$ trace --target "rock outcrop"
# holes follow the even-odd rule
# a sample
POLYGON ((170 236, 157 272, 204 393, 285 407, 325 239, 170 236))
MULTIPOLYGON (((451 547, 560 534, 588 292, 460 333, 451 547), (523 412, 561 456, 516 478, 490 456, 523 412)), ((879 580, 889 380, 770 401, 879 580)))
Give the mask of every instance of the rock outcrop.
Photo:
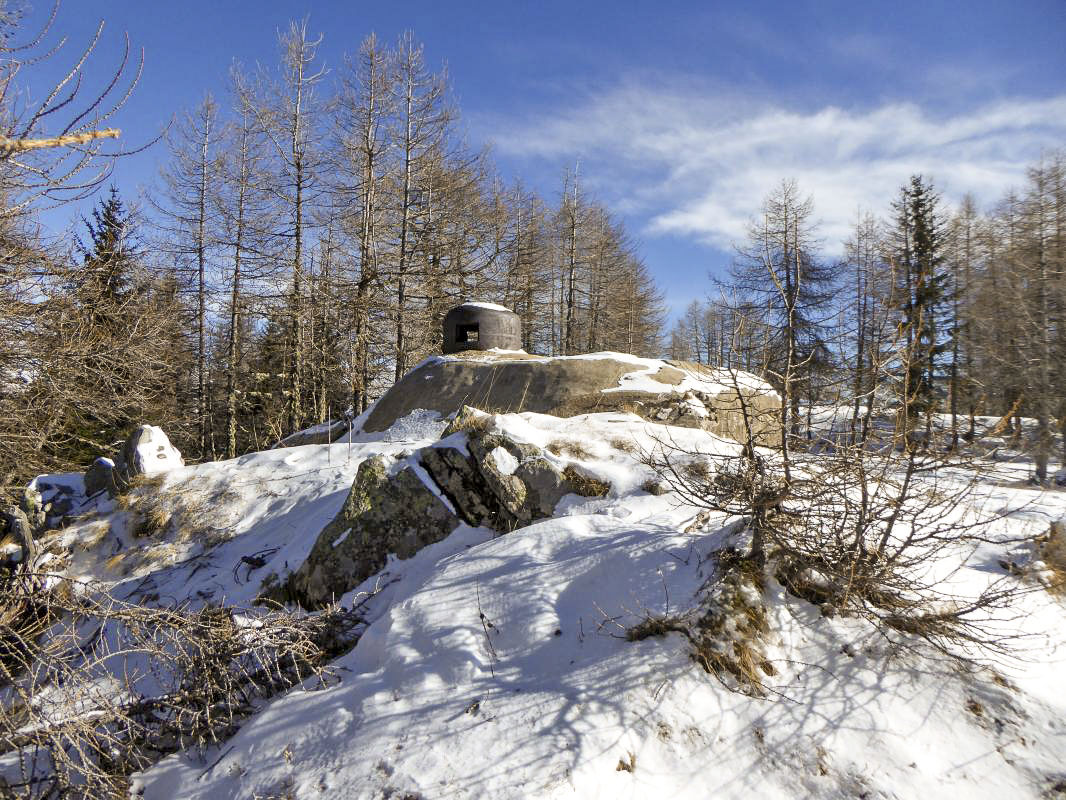
POLYGON ((364 580, 382 569, 390 552, 401 558, 408 558, 427 545, 443 539, 459 524, 459 520, 409 466, 390 476, 386 462, 379 456, 362 463, 342 509, 319 535, 306 561, 288 580, 283 599, 293 599, 308 608, 321 607, 356 587, 364 580))
POLYGON ((404 560, 428 545, 443 539, 462 522, 475 526, 484 526, 505 533, 551 515, 557 503, 567 494, 604 495, 611 487, 593 478, 559 470, 539 448, 476 427, 452 436, 478 412, 472 411, 460 416, 440 444, 417 451, 393 474, 380 456, 362 463, 341 511, 318 536, 307 559, 281 586, 265 595, 273 599, 297 602, 307 608, 320 607, 348 592, 383 568, 390 553, 404 560))
POLYGON ((771 444, 779 424, 780 398, 769 385, 747 373, 716 370, 688 362, 647 359, 616 353, 550 358, 519 353, 469 352, 426 360, 411 371, 376 403, 361 429, 367 432, 383 431, 400 418, 419 408, 450 415, 466 404, 491 413, 535 412, 567 417, 594 412, 629 411, 653 422, 705 429, 724 437, 746 442, 745 411, 758 443, 771 444))
POLYGON ((282 448, 332 443, 336 442, 348 433, 348 421, 340 420, 335 422, 320 424, 291 434, 282 439, 276 444, 274 448, 282 448))
POLYGON ((574 481, 550 462, 539 448, 494 433, 474 432, 466 440, 467 455, 459 447, 442 445, 425 449, 419 452, 420 463, 468 524, 487 527, 503 532, 510 531, 551 515, 557 503, 567 494, 605 494, 610 488, 600 482, 591 492, 586 481, 574 481))

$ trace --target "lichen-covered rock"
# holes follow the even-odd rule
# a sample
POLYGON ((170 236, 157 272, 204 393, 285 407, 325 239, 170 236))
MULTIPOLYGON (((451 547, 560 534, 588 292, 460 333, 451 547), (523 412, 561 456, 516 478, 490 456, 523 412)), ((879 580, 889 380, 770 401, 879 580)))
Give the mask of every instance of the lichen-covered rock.
POLYGON ((469 458, 456 448, 451 447, 425 448, 419 454, 420 462, 429 475, 467 523, 474 526, 484 526, 499 530, 508 530, 515 527, 509 523, 507 510, 501 506, 497 497, 489 490, 479 472, 469 458))
MULTIPOLYGON (((505 436, 474 426, 467 430, 467 455, 456 447, 440 446, 426 448, 418 453, 422 465, 465 520, 471 525, 484 526, 506 532, 552 515, 557 504, 567 493, 590 496, 585 481, 572 481, 546 458, 543 452, 535 446, 514 441, 505 436)), ((594 493, 599 495, 604 484, 600 484, 594 493)))
POLYGON ((561 472, 537 446, 514 441, 483 426, 466 427, 466 447, 444 443, 422 449, 412 456, 451 505, 451 509, 410 465, 391 475, 382 456, 363 461, 340 513, 321 531, 306 561, 282 585, 264 595, 272 600, 294 601, 307 608, 318 608, 343 595, 383 568, 390 553, 404 560, 451 533, 461 520, 473 526, 486 527, 506 533, 552 515, 558 502, 568 493, 600 497, 610 489, 609 485, 570 470, 561 472))
POLYGON ((298 602, 306 608, 322 607, 352 589, 383 568, 390 553, 402 558, 409 558, 424 547, 445 538, 460 522, 435 493, 425 485, 412 468, 406 467, 390 477, 384 458, 374 457, 362 463, 342 509, 319 535, 306 561, 287 581, 284 597, 298 602))

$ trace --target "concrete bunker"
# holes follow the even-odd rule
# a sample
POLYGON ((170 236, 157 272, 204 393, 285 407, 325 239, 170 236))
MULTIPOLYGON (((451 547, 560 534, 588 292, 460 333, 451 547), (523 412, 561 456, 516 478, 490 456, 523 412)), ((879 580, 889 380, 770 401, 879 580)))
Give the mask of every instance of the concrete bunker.
POLYGON ((449 354, 471 350, 490 350, 496 348, 504 350, 522 350, 521 321, 518 315, 504 307, 496 304, 467 302, 450 310, 443 319, 443 354, 449 354))

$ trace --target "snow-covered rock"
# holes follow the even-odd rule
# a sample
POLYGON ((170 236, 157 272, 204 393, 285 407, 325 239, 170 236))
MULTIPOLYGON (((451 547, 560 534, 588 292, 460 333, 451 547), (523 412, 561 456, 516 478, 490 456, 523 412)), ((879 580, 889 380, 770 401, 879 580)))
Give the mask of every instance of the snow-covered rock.
POLYGON ((87 470, 84 477, 85 496, 92 497, 105 491, 112 496, 116 493, 115 470, 116 465, 112 459, 102 456, 96 458, 87 470))
POLYGON ((703 429, 739 441, 746 441, 745 409, 755 437, 770 443, 777 428, 780 398, 767 383, 745 372, 717 369, 694 363, 641 358, 627 354, 610 352, 564 357, 545 357, 516 352, 467 351, 423 360, 375 403, 360 427, 364 432, 382 432, 416 409, 427 409, 451 416, 466 404, 488 412, 534 412, 567 418, 588 413, 626 410, 657 423, 703 429))
POLYGON ((546 451, 492 431, 485 414, 466 408, 458 425, 477 423, 476 427, 460 430, 432 446, 424 447, 392 466, 379 455, 363 462, 341 510, 319 535, 307 559, 287 581, 267 594, 278 601, 295 601, 308 608, 319 607, 348 592, 382 569, 390 555, 404 560, 448 536, 463 521, 472 526, 485 526, 505 534, 553 514, 558 503, 568 494, 588 496, 606 494, 608 485, 589 478, 569 477, 551 462, 546 451))
POLYGON ((118 457, 116 466, 122 481, 127 484, 139 475, 154 476, 184 466, 184 461, 179 451, 173 446, 161 427, 143 424, 136 428, 125 441, 118 457))

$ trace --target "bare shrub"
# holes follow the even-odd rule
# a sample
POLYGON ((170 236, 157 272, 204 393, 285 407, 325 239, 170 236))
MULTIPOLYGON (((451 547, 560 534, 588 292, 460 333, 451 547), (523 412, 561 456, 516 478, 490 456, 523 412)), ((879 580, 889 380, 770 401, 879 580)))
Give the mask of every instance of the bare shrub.
POLYGON ((115 798, 128 796, 128 776, 173 751, 213 746, 231 735, 261 701, 300 684, 312 688, 330 679, 328 661, 354 644, 362 630, 358 607, 347 611, 334 606, 315 616, 275 609, 196 608, 185 603, 171 608, 149 608, 118 599, 95 586, 67 581, 46 589, 45 576, 20 573, 0 577, 0 751, 16 754, 14 775, 9 769, 1 796, 45 798, 115 798))
POLYGON ((732 547, 717 553, 718 573, 714 580, 704 587, 697 606, 680 613, 663 615, 648 614, 639 623, 626 629, 626 639, 634 641, 675 632, 685 637, 690 646, 690 657, 702 668, 728 686, 746 694, 761 697, 767 693, 763 678, 777 671, 764 653, 765 638, 770 631, 766 606, 760 601, 766 585, 761 567, 732 547))
POLYGON ((1004 634, 998 614, 1021 589, 1016 577, 1005 575, 974 597, 955 596, 946 586, 962 568, 965 551, 988 539, 988 526, 999 517, 972 509, 977 476, 964 477, 958 463, 947 464, 942 456, 915 450, 874 454, 860 447, 838 447, 817 457, 792 454, 791 480, 786 480, 775 453, 747 446, 738 457, 724 458, 716 473, 702 476, 687 468, 697 453, 685 452, 672 443, 664 443, 646 459, 685 501, 703 509, 743 517, 751 545, 743 558, 782 583, 790 593, 820 606, 827 616, 838 613, 864 617, 885 634, 904 633, 919 637, 945 653, 966 660, 982 651, 1007 652, 1013 637, 1004 634), (948 563, 947 555, 957 566, 936 572, 932 565, 948 563))
MULTIPOLYGON (((1013 574, 995 579, 975 595, 955 594, 950 588, 952 578, 964 569, 966 558, 980 543, 990 541, 990 527, 1004 512, 986 512, 977 501, 978 468, 954 455, 916 447, 882 448, 862 440, 812 440, 802 449, 776 451, 757 447, 755 411, 741 402, 745 433, 738 456, 724 457, 688 449, 666 439, 642 457, 683 501, 706 511, 740 517, 746 546, 733 560, 745 567, 720 568, 716 579, 726 593, 717 607, 729 606, 728 584, 741 591, 738 575, 747 577, 746 603, 770 580, 777 580, 793 595, 818 605, 826 616, 841 614, 866 618, 880 634, 904 648, 924 642, 960 664, 971 665, 991 654, 1011 653, 1020 636, 1009 624, 1009 604, 1024 588, 1013 574), (694 463, 715 463, 717 469, 705 471, 691 468, 694 463)), ((742 685, 758 686, 759 655, 734 653, 735 664, 708 662, 711 672, 733 674, 742 685)), ((701 613, 711 653, 716 655, 714 614, 701 613)), ((751 640, 762 637, 764 620, 746 614, 751 640)), ((692 625, 687 625, 695 659, 702 651, 692 625)))

